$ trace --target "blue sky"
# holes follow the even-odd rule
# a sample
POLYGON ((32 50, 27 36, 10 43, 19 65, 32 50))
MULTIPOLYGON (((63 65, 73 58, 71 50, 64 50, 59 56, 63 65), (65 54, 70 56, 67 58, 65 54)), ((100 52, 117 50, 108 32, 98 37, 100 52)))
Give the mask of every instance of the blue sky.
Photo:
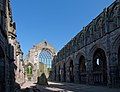
POLYGON ((47 41, 58 51, 68 42, 85 26, 93 20, 98 14, 102 12, 104 8, 109 6, 114 0, 11 0, 13 16, 15 23, 16 21, 17 27, 17 33, 18 39, 21 45, 24 54, 27 54, 30 49, 34 45, 40 42, 45 40, 47 41))

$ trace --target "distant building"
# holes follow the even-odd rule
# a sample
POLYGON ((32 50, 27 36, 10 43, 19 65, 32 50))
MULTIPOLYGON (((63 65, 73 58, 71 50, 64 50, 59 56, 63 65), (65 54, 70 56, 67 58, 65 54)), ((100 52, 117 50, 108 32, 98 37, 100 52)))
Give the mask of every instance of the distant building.
POLYGON ((58 55, 54 57, 54 60, 52 66, 52 73, 53 80, 63 82, 68 82, 84 84, 101 85, 115 86, 120 87, 120 0, 116 0, 116 1, 112 3, 109 7, 104 9, 94 20, 85 27, 70 41, 56 54, 58 55))

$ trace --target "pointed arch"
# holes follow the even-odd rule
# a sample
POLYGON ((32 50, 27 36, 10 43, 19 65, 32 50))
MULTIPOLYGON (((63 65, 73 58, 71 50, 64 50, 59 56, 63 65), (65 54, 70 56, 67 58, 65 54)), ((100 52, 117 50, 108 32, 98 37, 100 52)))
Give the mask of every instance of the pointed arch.
POLYGON ((55 50, 47 41, 42 41, 44 42, 40 42, 39 44, 34 45, 32 49, 31 48, 28 54, 28 57, 24 60, 26 61, 25 64, 31 62, 29 63, 34 64, 30 66, 32 66, 34 70, 33 73, 34 73, 33 77, 35 81, 37 81, 37 77, 41 76, 40 75, 40 74, 45 73, 45 74, 48 79, 50 72, 52 71, 51 67, 52 69, 52 64, 53 60, 56 55, 56 51, 55 50))
POLYGON ((93 56, 93 62, 92 60, 93 66, 93 80, 94 84, 101 85, 107 85, 107 62, 105 52, 103 49, 99 48, 97 48, 94 53, 93 56))
POLYGON ((28 82, 29 81, 33 80, 32 79, 34 66, 32 63, 28 62, 25 66, 25 71, 28 82))
POLYGON ((85 58, 82 54, 79 59, 79 82, 85 84, 86 82, 86 65, 85 58))

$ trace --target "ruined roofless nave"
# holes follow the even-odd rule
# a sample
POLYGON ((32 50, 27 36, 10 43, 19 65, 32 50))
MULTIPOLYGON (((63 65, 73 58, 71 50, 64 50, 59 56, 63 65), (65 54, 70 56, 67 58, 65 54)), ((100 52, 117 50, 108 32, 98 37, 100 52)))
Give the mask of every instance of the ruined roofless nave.
POLYGON ((16 24, 13 19, 12 15, 12 11, 10 3, 10 0, 0 0, 0 92, 16 92, 16 90, 20 89, 20 86, 24 84, 26 82, 31 81, 36 82, 43 72, 48 79, 48 80, 60 82, 67 82, 83 84, 88 85, 99 85, 111 87, 120 87, 120 0, 117 0, 110 5, 110 6, 106 8, 94 19, 85 27, 72 39, 57 53, 56 52, 54 48, 46 41, 44 41, 34 46, 30 50, 26 58, 23 61, 23 53, 19 42, 17 39, 16 30, 16 24))

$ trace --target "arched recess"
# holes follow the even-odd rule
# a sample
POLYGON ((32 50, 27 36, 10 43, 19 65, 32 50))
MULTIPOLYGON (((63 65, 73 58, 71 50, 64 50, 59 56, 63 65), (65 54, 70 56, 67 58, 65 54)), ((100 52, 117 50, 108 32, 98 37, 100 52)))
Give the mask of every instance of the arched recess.
POLYGON ((70 80, 70 82, 73 83, 74 81, 74 73, 73 68, 74 70, 73 60, 70 60, 69 65, 69 72, 70 76, 69 74, 70 80))
POLYGON ((0 47, 0 92, 5 92, 5 55, 3 50, 1 46, 0 47))
POLYGON ((27 80, 30 81, 32 81, 32 78, 34 74, 33 69, 33 65, 30 63, 28 63, 25 67, 25 72, 27 76, 27 80))
POLYGON ((107 62, 105 53, 103 49, 99 48, 95 50, 97 51, 94 52, 93 59, 93 63, 92 61, 93 65, 93 80, 94 84, 99 85, 106 85, 107 83, 107 62))
POLYGON ((85 58, 82 54, 79 59, 79 82, 82 83, 86 83, 86 67, 85 58))

